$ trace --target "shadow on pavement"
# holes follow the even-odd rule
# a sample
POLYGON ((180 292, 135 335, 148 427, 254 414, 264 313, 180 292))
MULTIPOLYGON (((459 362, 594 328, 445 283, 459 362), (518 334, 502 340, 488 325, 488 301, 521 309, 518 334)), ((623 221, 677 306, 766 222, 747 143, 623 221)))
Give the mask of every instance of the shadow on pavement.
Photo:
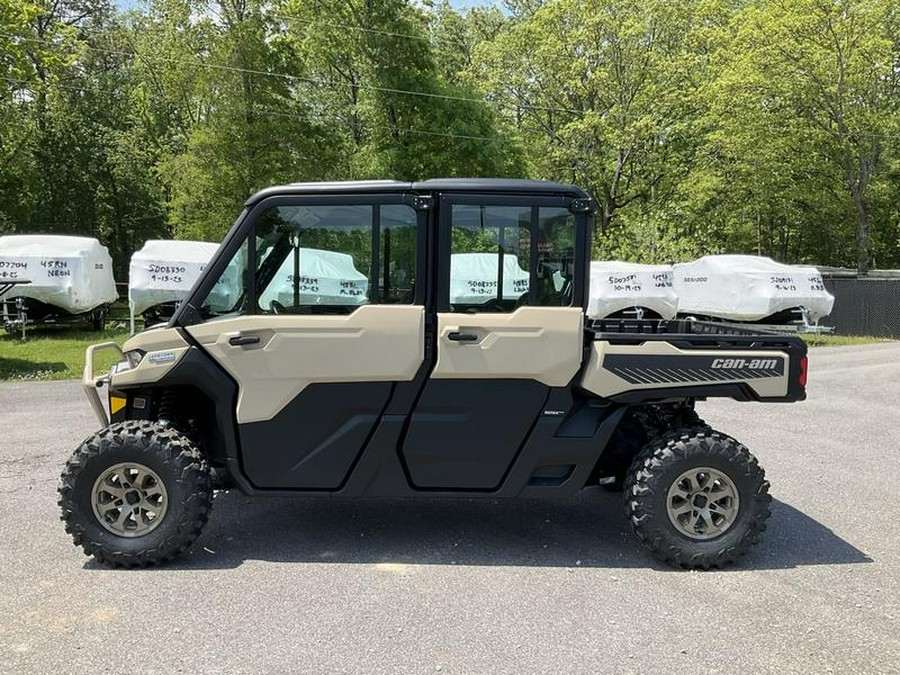
POLYGON ((67 363, 62 362, 37 362, 24 359, 0 357, 0 378, 33 377, 38 373, 43 372, 62 372, 68 369, 67 363))
MULTIPOLYGON (((590 488, 571 500, 560 501, 426 500, 302 499, 249 498, 237 493, 218 494, 209 524, 190 555, 166 569, 213 569, 238 567, 246 560, 359 564, 396 563, 450 565, 621 568, 637 567, 664 570, 671 569, 652 558, 631 534, 621 507, 621 495, 590 488)), ((817 521, 785 503, 775 500, 768 530, 759 546, 731 570, 784 569, 807 565, 826 565, 871 562, 870 558, 817 521)))

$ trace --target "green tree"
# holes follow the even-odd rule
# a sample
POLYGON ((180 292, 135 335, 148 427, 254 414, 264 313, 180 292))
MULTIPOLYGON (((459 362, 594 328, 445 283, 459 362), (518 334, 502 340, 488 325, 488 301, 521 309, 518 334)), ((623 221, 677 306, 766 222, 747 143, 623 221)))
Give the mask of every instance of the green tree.
POLYGON ((439 175, 508 175, 520 172, 518 149, 502 130, 493 111, 472 88, 445 81, 436 62, 424 11, 403 0, 340 1, 334 0, 289 0, 281 11, 289 34, 309 69, 314 94, 322 103, 323 115, 343 131, 348 162, 349 177, 414 179, 439 175))
POLYGON ((527 11, 494 40, 480 44, 476 51, 476 63, 470 72, 471 81, 479 83, 524 136, 532 172, 539 177, 570 180, 591 189, 599 201, 598 223, 601 238, 611 237, 613 224, 630 204, 660 200, 667 185, 665 181, 684 144, 682 124, 689 112, 691 84, 685 58, 691 17, 699 3, 676 0, 641 2, 634 0, 557 0, 527 11))
MULTIPOLYGON (((247 196, 270 184, 332 177, 334 160, 327 126, 312 122, 313 112, 302 90, 294 86, 303 76, 302 67, 285 48, 283 40, 269 40, 274 31, 260 1, 224 0, 200 29, 186 10, 159 16, 161 31, 173 36, 171 45, 179 51, 149 53, 146 60, 158 73, 163 100, 173 101, 175 132, 159 168, 169 190, 169 219, 177 236, 218 240, 224 235, 247 196), (195 36, 194 54, 185 54, 176 37, 180 32, 195 36), (180 72, 193 65, 193 75, 187 76, 180 72), (188 102, 178 107, 178 100, 188 102)), ((159 45, 147 45, 147 51, 158 49, 159 45)))
MULTIPOLYGON (((891 34, 890 24, 898 9, 891 0, 795 0, 765 0, 748 7, 740 18, 741 25, 732 49, 732 70, 738 74, 740 85, 732 88, 742 109, 758 117, 759 110, 773 121, 784 121, 764 136, 768 142, 784 136, 811 174, 821 172, 826 180, 818 182, 819 193, 828 196, 827 179, 829 175, 842 186, 852 209, 856 243, 855 260, 859 273, 867 273, 871 259, 873 199, 888 166, 888 157, 900 129, 900 93, 897 69, 898 59, 896 31, 891 34)), ((764 167, 785 181, 795 177, 781 170, 777 163, 763 162, 764 167)), ((849 221, 839 210, 831 212, 844 224, 849 221)))

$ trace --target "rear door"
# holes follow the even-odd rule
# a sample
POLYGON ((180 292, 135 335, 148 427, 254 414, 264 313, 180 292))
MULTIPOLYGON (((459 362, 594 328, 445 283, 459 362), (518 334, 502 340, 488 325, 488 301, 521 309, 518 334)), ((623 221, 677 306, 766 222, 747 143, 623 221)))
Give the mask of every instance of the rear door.
POLYGON ((585 216, 570 212, 570 199, 557 197, 512 196, 459 194, 441 196, 438 205, 436 363, 412 416, 401 451, 412 483, 418 488, 488 490, 498 488, 537 419, 542 413, 551 388, 568 385, 581 365, 583 339, 582 274, 574 274, 575 260, 585 260, 585 216))
POLYGON ((263 488, 333 490, 341 488, 388 402, 394 383, 413 379, 424 361, 424 218, 402 194, 271 197, 254 206, 239 234, 227 243, 196 303, 203 320, 186 328, 195 341, 239 384, 236 410, 243 470, 253 485, 263 488))

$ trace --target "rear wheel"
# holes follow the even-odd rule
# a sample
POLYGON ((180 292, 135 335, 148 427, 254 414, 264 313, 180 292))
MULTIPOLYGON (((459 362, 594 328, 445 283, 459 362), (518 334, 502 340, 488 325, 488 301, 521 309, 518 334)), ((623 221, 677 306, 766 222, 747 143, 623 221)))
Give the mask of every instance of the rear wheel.
POLYGON ((212 499, 209 468, 197 449, 188 438, 170 427, 148 421, 128 421, 111 425, 84 441, 66 464, 59 489, 59 501, 66 530, 84 551, 106 565, 129 567, 147 566, 168 561, 187 551, 207 521, 212 499))
POLYGON ((755 544, 766 526, 771 499, 763 470, 747 448, 729 436, 708 428, 676 430, 650 442, 635 459, 628 473, 625 488, 626 513, 636 534, 655 556, 672 565, 694 568, 720 567, 739 559, 755 544))

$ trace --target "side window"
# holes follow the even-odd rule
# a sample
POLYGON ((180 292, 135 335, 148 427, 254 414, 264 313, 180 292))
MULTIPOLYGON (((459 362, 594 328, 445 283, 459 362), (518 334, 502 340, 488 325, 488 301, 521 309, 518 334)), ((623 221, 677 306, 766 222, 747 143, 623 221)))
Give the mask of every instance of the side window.
POLYGON ((372 262, 373 205, 310 205, 306 206, 280 206, 267 210, 258 220, 256 226, 257 273, 257 313, 350 313, 355 307, 370 303, 372 262))
POLYGON ((510 312, 521 306, 568 306, 572 304, 572 290, 576 219, 565 207, 453 205, 451 217, 450 303, 452 311, 510 312))
POLYGON ((451 219, 450 301, 453 311, 480 311, 509 312, 527 302, 530 288, 530 256, 531 238, 530 233, 531 207, 518 207, 471 205, 453 205, 451 219))
POLYGON ((413 304, 416 294, 417 216, 413 208, 403 205, 361 204, 289 205, 270 208, 257 217, 250 239, 243 244, 203 303, 202 312, 206 318, 238 314, 349 314, 361 305, 382 303, 413 304), (250 270, 250 240, 255 254, 255 269, 250 270))

